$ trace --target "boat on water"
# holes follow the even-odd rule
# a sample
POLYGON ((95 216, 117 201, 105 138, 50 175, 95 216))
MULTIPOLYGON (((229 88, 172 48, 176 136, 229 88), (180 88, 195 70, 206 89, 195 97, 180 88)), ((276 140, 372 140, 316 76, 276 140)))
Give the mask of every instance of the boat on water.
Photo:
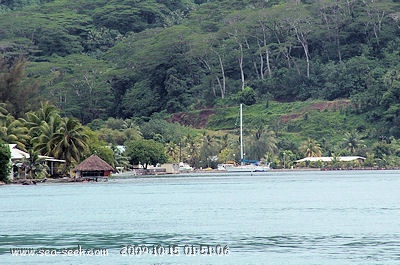
POLYGON ((179 172, 182 172, 193 171, 193 169, 190 165, 186 163, 180 162, 179 165, 179 172))
POLYGON ((241 164, 232 163, 228 163, 221 165, 226 171, 231 172, 264 172, 270 170, 270 165, 268 164, 262 164, 261 161, 255 160, 247 160, 244 158, 243 137, 243 106, 244 105, 240 104, 240 148, 241 164))
POLYGON ((225 164, 224 166, 226 171, 231 172, 265 172, 270 170, 270 168, 269 164, 263 165, 258 161, 259 162, 253 163, 247 163, 243 162, 239 165, 225 164))

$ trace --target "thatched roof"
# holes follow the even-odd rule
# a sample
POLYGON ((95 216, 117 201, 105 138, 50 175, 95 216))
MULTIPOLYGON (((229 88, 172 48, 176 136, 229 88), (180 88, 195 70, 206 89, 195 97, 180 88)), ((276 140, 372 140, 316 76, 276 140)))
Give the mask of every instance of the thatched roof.
POLYGON ((115 169, 106 162, 96 155, 91 155, 90 157, 86 159, 77 166, 74 170, 75 172, 78 171, 115 171, 115 169))

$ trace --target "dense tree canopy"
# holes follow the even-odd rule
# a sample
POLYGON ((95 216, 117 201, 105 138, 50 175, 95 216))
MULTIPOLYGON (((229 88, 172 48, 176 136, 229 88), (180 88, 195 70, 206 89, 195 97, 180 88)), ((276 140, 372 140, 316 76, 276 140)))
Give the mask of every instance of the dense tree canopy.
MULTIPOLYGON (((355 140, 360 138, 385 139, 388 146, 400 136, 399 80, 400 56, 399 2, 391 0, 374 1, 370 0, 339 1, 191 0, 164 1, 160 0, 139 1, 123 0, 18 0, 0 2, 0 102, 5 103, 0 112, 0 137, 22 149, 32 147, 42 154, 55 154, 56 143, 51 140, 62 132, 88 124, 97 130, 100 139, 112 145, 120 145, 127 141, 144 138, 168 145, 171 155, 175 157, 179 148, 179 159, 207 161, 213 152, 225 152, 224 156, 229 157, 231 150, 219 139, 191 135, 167 124, 169 114, 209 108, 224 108, 242 103, 253 105, 262 104, 266 110, 259 111, 271 116, 269 102, 295 102, 310 100, 348 100, 353 108, 346 114, 359 115, 375 128, 366 130, 365 124, 358 124, 349 130, 341 127, 345 123, 346 115, 341 113, 342 124, 322 120, 323 114, 308 119, 308 114, 283 126, 279 119, 261 119, 261 126, 254 125, 249 135, 249 144, 258 148, 260 142, 273 144, 254 151, 253 155, 262 158, 268 153, 276 153, 276 147, 285 150, 279 153, 281 159, 292 158, 302 152, 293 149, 294 143, 289 140, 273 140, 281 135, 283 128, 292 134, 303 128, 302 140, 310 139, 307 146, 320 144, 322 153, 345 145, 348 153, 361 152, 355 140), (325 127, 335 126, 343 132, 341 138, 319 143, 312 142, 313 138, 334 137, 325 127), (117 129, 104 124, 110 118, 120 121, 134 121, 136 127, 117 129), (43 113, 37 112, 43 99, 48 100, 57 108, 56 116, 50 108, 43 113), (326 125, 321 131, 313 131, 301 123, 305 121, 316 126, 326 125), (347 143, 339 143, 347 132, 363 132, 363 136, 347 135, 347 143), (215 150, 207 146, 210 141, 217 145, 215 150)), ((83 140, 72 154, 69 149, 65 154, 75 162, 79 160, 77 152, 88 152, 83 140)), ((376 144, 376 157, 383 157, 384 144, 376 144)), ((88 150, 100 152, 112 159, 108 151, 93 147, 88 150)), ((231 119, 219 122, 218 127, 223 128, 231 119)), ((64 147, 58 142, 57 147, 60 156, 64 147)), ((77 139, 85 135, 80 128, 77 139)), ((297 139, 297 147, 302 146, 297 139)))
POLYGON ((137 141, 133 141, 127 142, 126 149, 127 147, 126 153, 132 165, 137 165, 141 164, 145 169, 150 165, 155 165, 158 163, 163 163, 167 161, 166 153, 163 145, 153 140, 141 140, 137 141))
MULTIPOLYGON (((398 67, 399 30, 397 13, 400 5, 394 1, 270 1, 257 0, 239 1, 194 1, 190 0, 170 1, 111 1, 97 0, 88 2, 80 0, 69 1, 65 5, 65 0, 45 1, 2 1, 0 19, 1 50, 4 58, 12 58, 23 54, 30 62, 27 72, 40 81, 39 92, 61 109, 63 114, 76 116, 81 122, 86 123, 98 118, 115 117, 123 118, 140 117, 150 117, 153 113, 165 110, 170 113, 206 106, 212 106, 224 99, 238 100, 245 95, 241 91, 247 86, 254 90, 253 100, 273 99, 287 101, 314 99, 334 100, 340 98, 352 98, 362 112, 379 111, 388 123, 396 123, 396 119, 381 111, 389 112, 387 99, 393 84, 387 77, 398 67)), ((16 72, 13 76, 17 81, 19 77, 16 72)), ((396 128, 389 133, 396 134, 396 128)))

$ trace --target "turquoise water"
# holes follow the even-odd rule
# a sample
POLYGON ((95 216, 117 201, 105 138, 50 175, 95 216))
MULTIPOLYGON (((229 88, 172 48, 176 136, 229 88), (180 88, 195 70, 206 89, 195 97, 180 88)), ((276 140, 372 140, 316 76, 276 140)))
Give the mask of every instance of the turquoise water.
POLYGON ((219 174, 185 175, 151 178, 114 179, 104 183, 45 184, 33 186, 0 186, 0 264, 308 264, 400 264, 400 171, 311 171, 307 172, 274 172, 240 175, 219 174), (19 256, 11 254, 10 248, 27 248, 37 252, 31 255, 19 256))

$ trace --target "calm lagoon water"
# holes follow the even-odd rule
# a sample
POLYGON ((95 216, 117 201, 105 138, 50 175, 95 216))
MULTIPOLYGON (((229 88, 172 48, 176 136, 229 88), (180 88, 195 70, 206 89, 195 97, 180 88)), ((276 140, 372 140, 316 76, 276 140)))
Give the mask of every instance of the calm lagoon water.
POLYGON ((400 264, 400 171, 320 171, 294 172, 272 172, 246 175, 212 174, 114 179, 104 183, 44 184, 33 186, 0 186, 0 264, 297 264, 400 264), (20 256, 12 255, 10 249, 25 248, 37 251, 32 255, 20 256), (107 255, 101 256, 102 252, 83 253, 88 249, 93 251, 107 249, 107 255), (193 250, 201 246, 204 254, 192 255, 193 250), (134 250, 143 250, 140 256, 134 255, 134 250), (154 253, 167 253, 161 256, 154 253))

